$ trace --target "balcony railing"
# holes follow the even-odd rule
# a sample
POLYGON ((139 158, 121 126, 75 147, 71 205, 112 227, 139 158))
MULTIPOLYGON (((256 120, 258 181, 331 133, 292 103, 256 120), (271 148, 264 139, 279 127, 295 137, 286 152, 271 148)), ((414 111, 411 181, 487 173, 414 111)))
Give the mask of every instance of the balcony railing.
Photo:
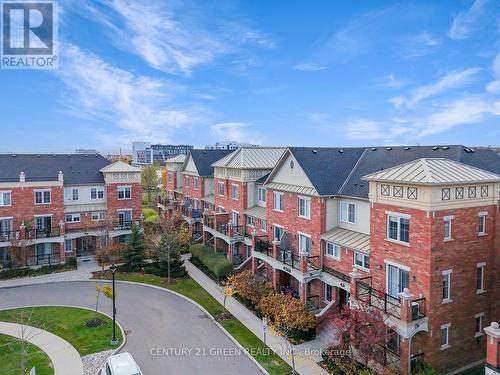
POLYGON ((225 235, 227 235, 229 231, 228 230, 228 224, 224 223, 217 223, 217 228, 216 230, 221 233, 225 235))
POLYGON ((425 363, 424 358, 424 354, 423 352, 421 353, 412 355, 410 359, 410 364, 411 374, 419 373, 423 368, 425 363))
POLYGON ((310 311, 319 310, 320 308, 320 296, 318 295, 311 295, 307 297, 306 305, 308 310, 310 311))
POLYGON ((57 253, 53 253, 51 254, 35 255, 25 256, 24 258, 14 259, 10 257, 6 259, 0 259, 0 269, 5 269, 25 267, 41 265, 48 265, 58 263, 61 261, 60 255, 57 253))
POLYGON ((371 306, 373 306, 394 317, 400 320, 401 316, 401 306, 399 298, 390 295, 382 291, 376 289, 371 286, 371 277, 366 277, 368 278, 363 278, 358 281, 357 295, 356 298, 366 303, 371 306), (370 284, 366 283, 370 281, 370 284))
POLYGON ((205 221, 205 225, 213 229, 215 229, 215 217, 211 216, 206 216, 205 221))
POLYGON ((138 221, 117 221, 119 222, 114 222, 113 225, 114 230, 130 230, 132 227, 134 223, 138 226, 140 226, 140 222, 138 221))
POLYGON ((5 242, 15 240, 19 240, 21 237, 21 233, 18 229, 17 231, 4 231, 0 232, 0 242, 5 242))
POLYGON ((192 209, 191 212, 191 218, 197 220, 201 219, 202 217, 203 210, 199 209, 192 209))
POLYGON ((420 319, 426 316, 426 299, 423 297, 411 301, 411 310, 410 314, 408 314, 411 318, 412 321, 420 319))
POLYGON ((26 230, 26 237, 29 239, 34 239, 49 238, 56 237, 60 236, 60 228, 58 227, 53 227, 51 228, 43 228, 26 230))
POLYGON ((244 232, 244 227, 241 225, 232 225, 232 232, 234 236, 238 236, 239 237, 243 236, 244 232))
POLYGON ((350 276, 344 274, 334 269, 327 266, 323 265, 322 270, 327 273, 331 274, 331 275, 336 277, 346 282, 346 283, 350 283, 351 281, 351 280, 350 276))
POLYGON ((272 257, 272 252, 273 252, 271 243, 268 241, 260 239, 257 238, 256 241, 254 250, 256 251, 272 257))
POLYGON ((280 248, 279 253, 279 259, 277 259, 287 265, 291 266, 291 267, 296 269, 300 269, 300 256, 292 250, 281 250, 280 248))
POLYGON ((315 270, 319 270, 321 267, 320 262, 320 258, 317 254, 316 256, 309 256, 307 259, 308 264, 308 268, 315 270))

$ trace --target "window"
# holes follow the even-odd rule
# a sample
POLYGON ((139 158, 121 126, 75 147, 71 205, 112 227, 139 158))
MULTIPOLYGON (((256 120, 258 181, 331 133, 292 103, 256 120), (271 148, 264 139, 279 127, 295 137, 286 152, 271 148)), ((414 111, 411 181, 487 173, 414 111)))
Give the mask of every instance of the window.
POLYGON ((325 294, 324 298, 325 302, 331 302, 333 299, 333 288, 331 285, 327 284, 325 284, 325 294))
POLYGON ((340 221, 351 223, 355 223, 356 219, 356 206, 354 203, 344 202, 340 202, 340 218, 339 216, 340 221))
POLYGON ((11 192, 9 191, 2 191, 4 192, 0 192, 0 206, 11 206, 11 192))
POLYGON ((267 231, 267 220, 263 219, 261 219, 261 231, 265 231, 263 232, 267 231))
POLYGON ((468 190, 468 197, 471 198, 476 198, 476 188, 475 186, 473 187, 469 187, 468 190))
POLYGON ((132 210, 119 210, 118 213, 119 225, 120 229, 127 229, 131 228, 132 222, 132 210))
POLYGON ((301 217, 310 219, 310 211, 311 201, 309 198, 299 197, 298 200, 298 215, 301 217))
POLYGON ((103 199, 104 197, 104 188, 102 187, 93 187, 95 188, 91 188, 91 198, 92 200, 99 199, 103 199))
POLYGON ((91 215, 91 220, 95 221, 104 220, 105 220, 106 216, 106 212, 104 211, 98 211, 96 212, 92 212, 91 215))
POLYGON ((284 234, 284 228, 280 226, 276 225, 274 225, 273 229, 274 239, 276 239, 279 241, 281 240, 284 234))
POLYGON ((446 270, 442 272, 442 298, 443 302, 447 302, 451 301, 451 276, 452 270, 446 270))
POLYGON ((340 253, 341 249, 339 245, 329 242, 327 242, 326 245, 326 255, 330 257, 336 258, 336 259, 340 260, 340 253))
POLYGON ((197 177, 193 177, 193 181, 194 189, 197 190, 199 189, 199 178, 197 177))
POLYGON ((255 218, 251 216, 247 215, 247 226, 254 227, 255 225, 255 218))
POLYGON ((388 216, 387 237, 392 240, 405 243, 409 243, 409 218, 407 217, 398 216, 389 214, 388 216))
POLYGON ((200 204, 198 199, 194 198, 196 199, 193 199, 193 209, 198 210, 200 208, 200 204))
POLYGON ((5 219, 0 219, 0 242, 11 239, 12 224, 13 222, 12 218, 3 218, 5 219))
POLYGON ((464 197, 464 188, 462 187, 457 187, 455 190, 455 199, 463 199, 464 197))
POLYGON ((484 313, 478 313, 480 314, 476 314, 474 319, 475 327, 475 335, 473 336, 477 337, 481 336, 484 334, 482 330, 483 323, 483 319, 484 313))
POLYGON ((225 194, 225 186, 224 182, 218 182, 218 195, 220 196, 224 196, 225 194))
POLYGON ((407 197, 408 199, 412 199, 416 200, 418 197, 418 192, 417 188, 412 187, 408 187, 407 190, 407 197))
POLYGON ((79 222, 81 221, 81 217, 79 213, 74 213, 76 214, 65 214, 65 222, 70 223, 75 222, 79 222))
POLYGON ((79 190, 76 188, 65 188, 64 191, 64 200, 67 201, 78 201, 79 197, 79 190))
POLYGON ((476 293, 480 293, 484 291, 484 270, 486 263, 482 262, 484 263, 481 263, 477 264, 476 273, 476 293))
POLYGON ((394 186, 393 189, 393 193, 394 197, 403 198, 403 187, 401 186, 394 186))
POLYGON ((370 266, 370 264, 369 255, 359 252, 356 251, 354 254, 354 265, 355 265, 364 269, 369 270, 370 266))
POLYGON ((184 180, 185 182, 185 186, 188 187, 190 186, 190 178, 189 176, 185 176, 184 180))
POLYGON ((51 191, 49 190, 38 190, 36 191, 35 192, 35 204, 50 204, 51 202, 51 191))
POLYGON ((261 203, 265 203, 266 201, 266 189, 261 187, 259 187, 258 190, 258 202, 261 203))
POLYGON ((312 242, 310 236, 303 234, 298 233, 299 241, 299 254, 310 254, 311 250, 311 246, 312 242))
POLYGON ((65 252, 72 252, 73 248, 72 247, 72 240, 70 239, 65 239, 64 246, 65 252))
POLYGON ((122 200, 125 199, 131 199, 131 187, 129 186, 119 186, 118 189, 118 199, 122 200))
POLYGON ((450 200, 450 188, 443 188, 442 191, 442 200, 450 200))
POLYGON ((479 215, 479 227, 478 234, 481 235, 487 234, 486 233, 486 219, 487 215, 483 213, 479 215))
POLYGON ((441 327, 441 349, 444 349, 449 347, 449 338, 451 322, 442 326, 441 327))
POLYGON ((488 196, 488 192, 489 192, 488 186, 481 186, 481 197, 486 197, 488 196))
POLYGON ((231 198, 234 200, 238 200, 239 198, 239 186, 234 184, 232 184, 231 187, 231 198))
POLYGON ((444 217, 444 240, 451 240, 452 238, 452 217, 444 217))
POLYGON ((396 265, 388 264, 387 267, 387 294, 399 299, 399 293, 403 292, 405 288, 409 288, 409 270, 396 265))
POLYGON ((284 198, 284 194, 280 192, 275 192, 273 193, 274 201, 274 210, 283 212, 283 206, 284 206, 283 202, 284 198))
POLYGON ((389 196, 390 194, 390 187, 391 186, 387 185, 382 184, 381 187, 381 195, 385 196, 389 196))

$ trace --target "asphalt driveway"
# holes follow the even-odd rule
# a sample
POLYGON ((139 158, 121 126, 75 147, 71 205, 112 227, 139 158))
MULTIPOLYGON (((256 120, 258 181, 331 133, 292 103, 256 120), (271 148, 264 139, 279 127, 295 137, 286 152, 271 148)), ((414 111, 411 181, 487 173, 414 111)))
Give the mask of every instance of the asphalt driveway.
MULTIPOLYGON (((238 348, 197 306, 174 294, 144 286, 127 284, 117 282, 117 321, 121 324, 127 335, 127 342, 122 351, 129 351, 138 362, 145 375, 234 374, 256 375, 260 373, 259 369, 244 353, 240 353, 238 348)), ((36 305, 69 305, 95 308, 95 282, 63 282, 49 284, 0 289, 0 308, 36 305)), ((111 301, 101 297, 99 310, 110 315, 112 310, 111 301)))

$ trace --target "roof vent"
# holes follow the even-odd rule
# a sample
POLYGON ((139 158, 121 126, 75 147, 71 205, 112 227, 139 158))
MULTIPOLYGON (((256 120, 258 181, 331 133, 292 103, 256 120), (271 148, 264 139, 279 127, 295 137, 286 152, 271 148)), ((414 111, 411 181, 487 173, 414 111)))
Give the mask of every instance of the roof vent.
POLYGON ((88 155, 84 155, 84 157, 88 157, 88 155))
POLYGON ((344 154, 344 150, 343 149, 339 149, 338 152, 342 154, 343 152, 344 154))
POLYGON ((410 150, 410 147, 404 147, 405 152, 406 151, 410 150))
POLYGON ((440 148, 436 146, 434 146, 433 148, 432 146, 432 150, 437 150, 440 148))
POLYGON ((39 154, 36 156, 39 158, 42 156, 39 154))
POLYGON ((392 147, 387 147, 386 149, 387 151, 391 151, 392 149, 392 147))
POLYGON ((370 149, 373 151, 376 151, 377 149, 378 148, 374 147, 370 149))
POLYGON ((315 149, 313 149, 312 152, 313 154, 317 154, 319 152, 315 149))
POLYGON ((443 146, 442 148, 443 150, 447 150, 451 147, 447 146, 443 146))
POLYGON ((16 154, 12 154, 11 157, 16 157, 16 154))

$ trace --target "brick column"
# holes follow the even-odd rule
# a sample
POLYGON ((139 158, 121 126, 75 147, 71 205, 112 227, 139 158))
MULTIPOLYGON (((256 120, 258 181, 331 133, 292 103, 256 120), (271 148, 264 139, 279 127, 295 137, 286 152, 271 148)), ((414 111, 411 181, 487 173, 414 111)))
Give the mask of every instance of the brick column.
POLYGON ((257 270, 257 258, 254 258, 252 255, 251 264, 252 273, 255 275, 257 270))
POLYGON ((356 268, 353 268, 352 272, 348 273, 351 279, 350 288, 350 298, 349 296, 350 301, 356 300, 357 293, 358 287, 358 281, 361 277, 362 276, 358 271, 356 268))
POLYGON ((305 273, 307 272, 308 268, 308 260, 307 262, 308 256, 306 255, 300 255, 300 272, 305 273))
POLYGON ((60 257, 61 261, 65 261, 65 248, 64 250, 65 244, 64 238, 65 234, 65 225, 63 221, 60 221, 59 224, 60 232, 60 236, 64 237, 63 238, 63 242, 59 244, 61 245, 59 247, 60 257))
POLYGON ((278 248, 279 243, 280 245, 280 241, 277 240, 279 239, 274 239, 272 242, 273 247, 272 251, 272 255, 274 259, 279 259, 278 248))
POLYGON ((500 375, 500 328, 498 322, 492 322, 489 327, 483 328, 487 336, 486 343, 486 356, 485 375, 500 375))
POLYGON ((410 293, 408 288, 404 288, 403 292, 399 293, 400 303, 400 320, 409 323, 412 321, 412 317, 411 306, 413 295, 410 293))
POLYGON ((272 273, 272 285, 274 290, 277 291, 278 291, 279 287, 278 288, 279 280, 279 271, 273 268, 272 273))
POLYGON ((307 300, 307 283, 303 283, 299 282, 299 294, 301 302, 305 305, 307 300))

